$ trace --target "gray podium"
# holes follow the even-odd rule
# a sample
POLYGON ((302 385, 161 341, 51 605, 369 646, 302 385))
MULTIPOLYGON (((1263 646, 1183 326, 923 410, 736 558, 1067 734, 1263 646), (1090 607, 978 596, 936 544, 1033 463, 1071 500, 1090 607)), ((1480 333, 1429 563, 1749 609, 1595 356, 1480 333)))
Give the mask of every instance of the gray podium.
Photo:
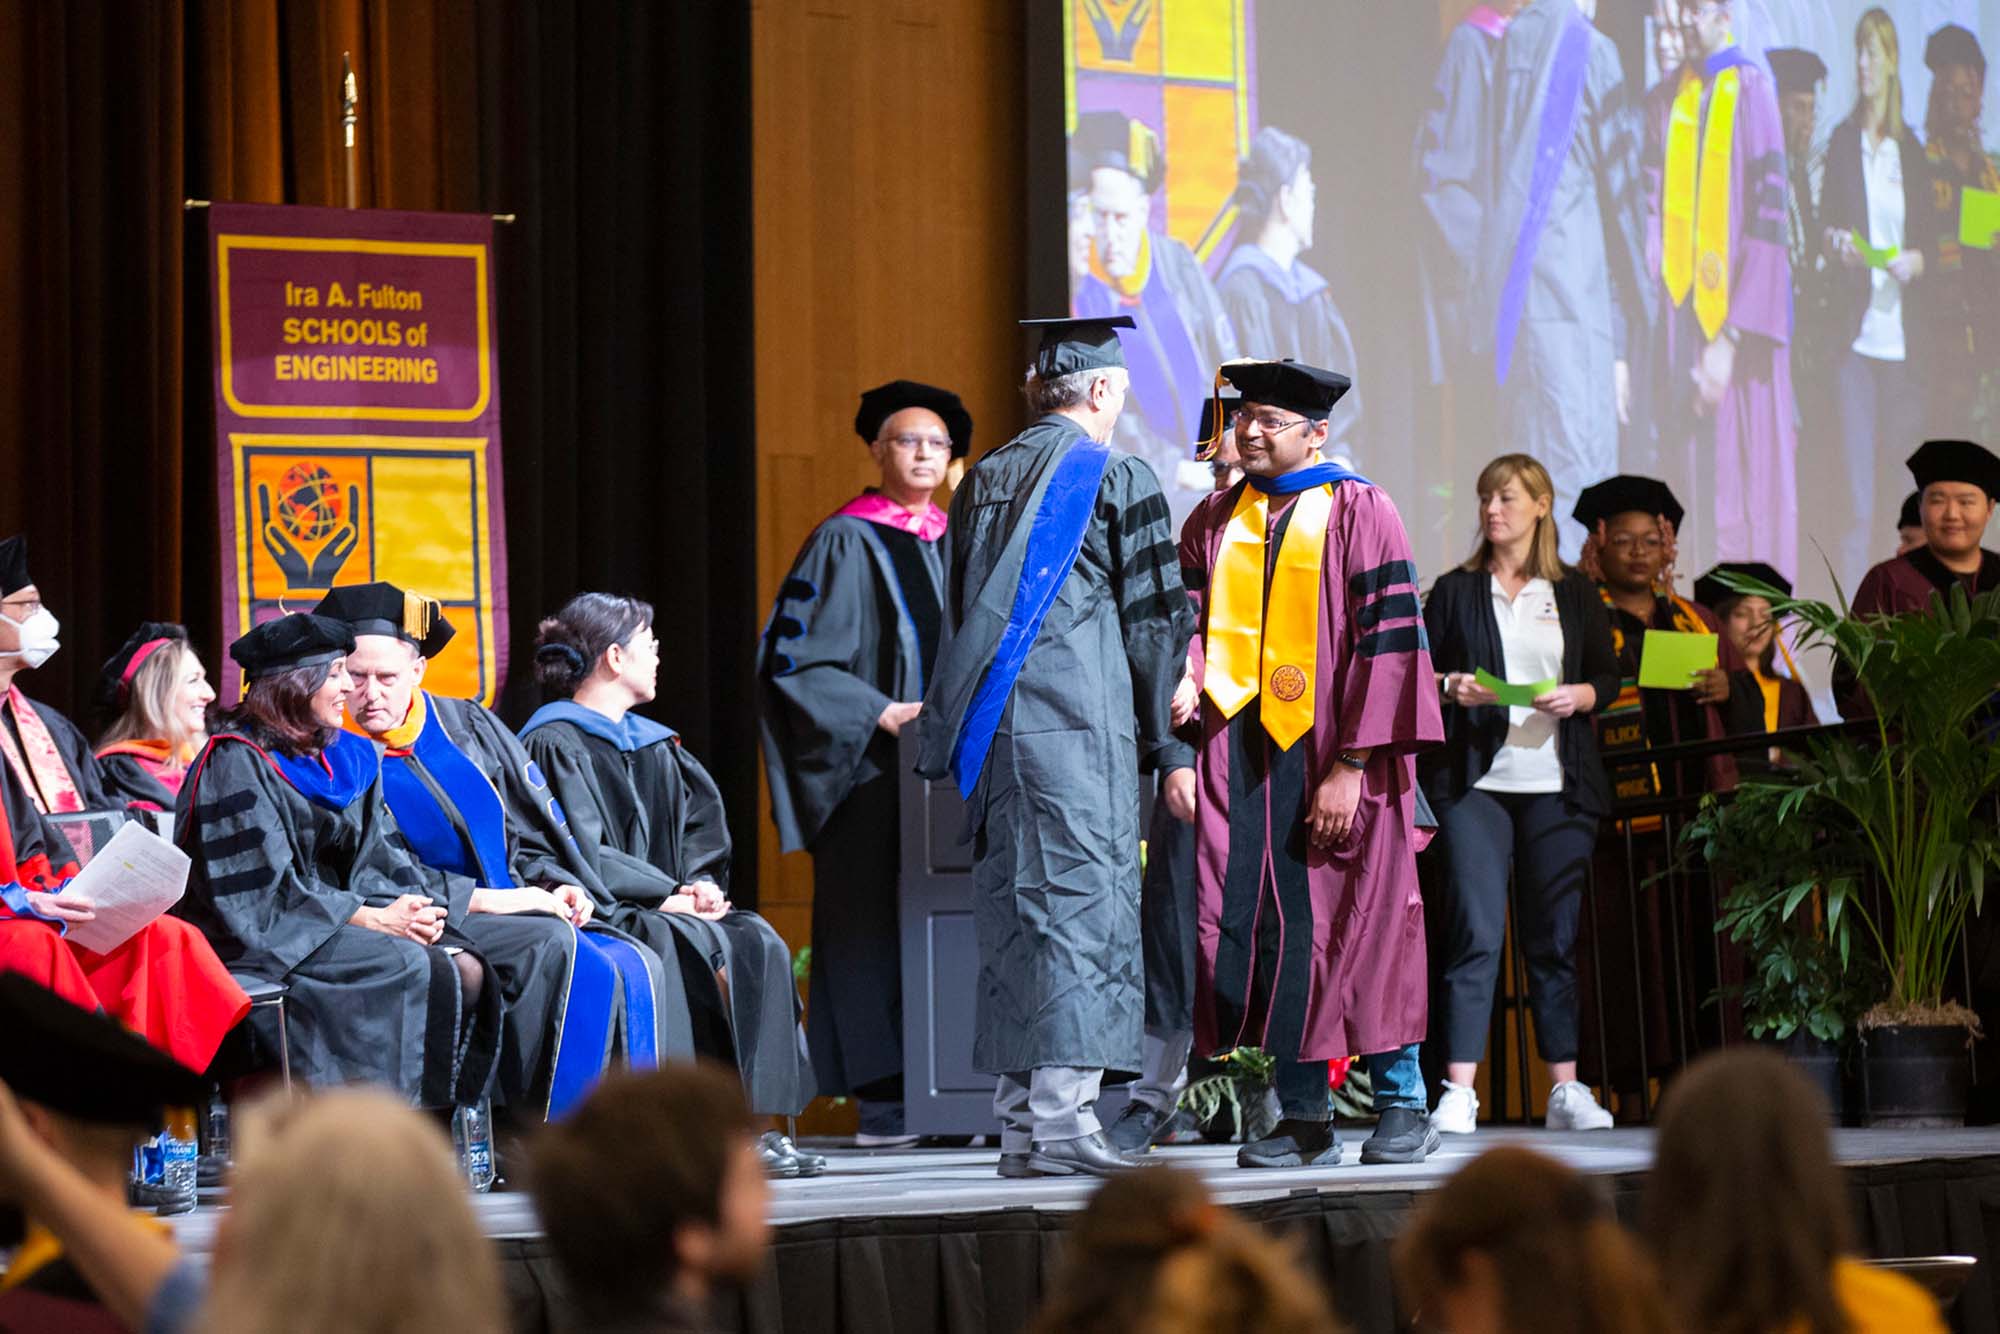
POLYGON ((973 1024, 978 958, 971 907, 971 848, 958 842, 964 823, 964 805, 952 780, 930 781, 914 775, 916 727, 906 727, 902 733, 899 903, 902 956, 906 1127, 909 1133, 928 1135, 973 1135, 998 1131, 992 1108, 995 1079, 972 1068, 973 1024))
MULTIPOLYGON (((902 957, 906 1130, 918 1135, 979 1135, 999 1130, 992 1111, 995 1077, 975 1071, 972 1062, 978 955, 972 916, 971 847, 958 841, 965 822, 964 804, 952 780, 929 781, 915 775, 915 727, 902 733, 900 838, 899 923, 902 957)), ((1124 1102, 1124 1090, 1106 1087, 1097 1107, 1108 1123, 1124 1102)), ((1150 776, 1141 779, 1140 830, 1148 828, 1156 784, 1150 776)))

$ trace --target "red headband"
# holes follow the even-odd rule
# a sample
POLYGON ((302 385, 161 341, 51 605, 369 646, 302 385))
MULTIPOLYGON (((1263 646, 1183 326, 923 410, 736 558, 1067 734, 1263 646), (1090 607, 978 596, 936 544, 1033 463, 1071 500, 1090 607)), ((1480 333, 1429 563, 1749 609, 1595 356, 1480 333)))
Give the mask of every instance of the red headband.
POLYGON ((129 693, 130 684, 137 671, 149 656, 161 647, 174 641, 168 638, 159 638, 147 641, 138 648, 119 678, 119 692, 121 699, 129 693))

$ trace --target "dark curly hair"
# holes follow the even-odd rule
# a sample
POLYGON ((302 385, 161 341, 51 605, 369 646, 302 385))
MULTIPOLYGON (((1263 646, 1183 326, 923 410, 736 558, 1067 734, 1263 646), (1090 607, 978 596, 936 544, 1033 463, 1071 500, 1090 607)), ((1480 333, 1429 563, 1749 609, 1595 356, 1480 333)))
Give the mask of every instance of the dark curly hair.
POLYGON ((535 679, 547 693, 562 698, 571 698, 613 644, 625 646, 636 632, 653 624, 654 610, 650 603, 620 595, 587 591, 574 597, 555 614, 538 624, 534 661, 535 679))

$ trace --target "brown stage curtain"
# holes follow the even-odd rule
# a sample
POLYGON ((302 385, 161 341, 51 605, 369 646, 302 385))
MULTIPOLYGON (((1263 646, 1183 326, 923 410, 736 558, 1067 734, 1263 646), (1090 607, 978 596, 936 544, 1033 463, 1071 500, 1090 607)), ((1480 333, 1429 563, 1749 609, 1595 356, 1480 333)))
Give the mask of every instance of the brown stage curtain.
POLYGON ((361 92, 360 206, 519 214, 495 235, 513 648, 505 713, 517 722, 536 701, 525 667, 536 619, 585 587, 638 593, 659 605, 668 642, 701 647, 662 663, 658 714, 682 732, 722 784, 736 834, 738 902, 755 902, 756 742, 746 694, 759 621, 755 593, 748 1, 545 0, 0 0, 0 533, 27 532, 35 576, 64 625, 62 653, 23 683, 85 724, 98 666, 141 618, 182 619, 209 660, 219 656, 212 414, 201 216, 183 213, 184 197, 336 206, 345 202, 340 133, 341 52, 352 52, 361 92))
POLYGON ((65 625, 63 655, 31 680, 33 692, 65 708, 83 709, 95 669, 131 624, 151 615, 214 625, 211 475, 205 404, 184 404, 183 303, 189 336, 205 337, 205 299, 188 288, 184 236, 200 237, 200 215, 183 213, 185 197, 332 205, 344 202, 339 99, 342 50, 353 51, 363 93, 359 196, 362 207, 474 208, 478 142, 471 136, 474 64, 441 56, 470 46, 472 4, 378 0, 160 0, 142 5, 0 0, 0 83, 7 91, 6 179, 26 185, 0 214, 0 244, 7 256, 0 348, 0 478, 0 533, 28 532, 33 570, 65 625))

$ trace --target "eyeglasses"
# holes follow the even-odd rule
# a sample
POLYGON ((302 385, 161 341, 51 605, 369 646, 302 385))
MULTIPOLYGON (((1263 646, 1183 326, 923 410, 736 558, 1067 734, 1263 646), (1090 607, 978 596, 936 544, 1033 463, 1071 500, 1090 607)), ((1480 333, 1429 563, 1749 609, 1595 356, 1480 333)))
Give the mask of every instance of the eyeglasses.
POLYGON ((926 448, 935 452, 950 453, 951 443, 948 437, 907 434, 900 434, 895 436, 881 438, 879 442, 889 445, 903 452, 915 454, 926 448))
POLYGON ((0 600, 0 608, 5 608, 11 611, 18 610, 32 616, 44 609, 44 602, 39 597, 26 599, 8 599, 0 600))
POLYGON ((1636 548, 1651 553, 1664 549, 1664 541, 1658 535, 1652 535, 1635 537, 1628 534, 1622 534, 1608 539, 1607 546, 1622 553, 1628 553, 1636 548))
POLYGON ((1308 418, 1283 419, 1271 413, 1252 413, 1240 411, 1235 414, 1236 428, 1240 434, 1247 428, 1254 426, 1259 434, 1267 436, 1275 435, 1296 427, 1308 424, 1308 418))

